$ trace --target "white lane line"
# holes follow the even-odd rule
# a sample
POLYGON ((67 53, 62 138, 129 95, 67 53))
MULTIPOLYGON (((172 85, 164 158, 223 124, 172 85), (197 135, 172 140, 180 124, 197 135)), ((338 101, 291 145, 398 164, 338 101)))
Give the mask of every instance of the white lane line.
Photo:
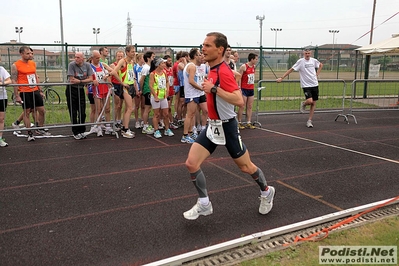
POLYGON ((301 137, 276 131, 263 128, 258 128, 258 129, 272 133, 285 136, 302 140, 315 143, 318 144, 334 148, 339 149, 350 152, 366 156, 394 163, 399 164, 399 161, 370 154, 354 150, 345 148, 330 144, 301 137))

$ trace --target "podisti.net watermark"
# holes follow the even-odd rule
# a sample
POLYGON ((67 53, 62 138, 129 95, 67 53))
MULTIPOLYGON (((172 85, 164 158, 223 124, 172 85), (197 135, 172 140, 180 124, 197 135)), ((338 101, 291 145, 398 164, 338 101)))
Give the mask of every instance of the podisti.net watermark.
POLYGON ((398 265, 397 246, 319 246, 319 264, 385 264, 389 264, 398 265))

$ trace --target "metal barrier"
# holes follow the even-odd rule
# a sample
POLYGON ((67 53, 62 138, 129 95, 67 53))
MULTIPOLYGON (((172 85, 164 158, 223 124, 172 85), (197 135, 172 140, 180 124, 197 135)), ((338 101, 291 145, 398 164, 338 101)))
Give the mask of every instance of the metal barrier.
MULTIPOLYGON (((286 114, 299 113, 299 108, 301 103, 304 99, 303 90, 299 87, 300 80, 286 80, 278 84, 275 80, 259 80, 258 85, 255 109, 256 122, 253 124, 260 127, 261 125, 258 120, 258 115, 286 114)), ((336 117, 344 117, 345 121, 349 121, 344 113, 345 100, 349 101, 350 95, 346 95, 346 84, 344 80, 330 79, 319 80, 319 100, 317 104, 315 112, 341 112, 336 117)))
MULTIPOLYGON (((45 95, 44 101, 45 115, 45 124, 41 127, 31 124, 33 126, 32 130, 49 129, 57 129, 78 126, 101 126, 107 123, 113 129, 112 134, 119 138, 116 128, 115 110, 114 97, 115 93, 113 93, 114 89, 111 82, 100 82, 109 86, 109 92, 106 99, 106 103, 109 102, 110 106, 110 113, 108 121, 102 120, 107 104, 103 105, 102 109, 93 109, 93 105, 90 104, 87 94, 87 90, 85 87, 85 99, 84 99, 86 107, 85 111, 86 115, 86 121, 92 121, 90 122, 72 124, 72 117, 69 112, 66 93, 66 89, 67 85, 73 85, 70 83, 47 83, 29 84, 11 84, 6 86, 8 102, 5 121, 5 126, 2 132, 13 132, 14 135, 21 137, 27 137, 21 133, 28 128, 24 127, 17 129, 11 126, 15 121, 22 118, 23 110, 20 103, 16 103, 14 95, 14 86, 28 86, 37 85, 42 87, 43 94, 45 95), (97 120, 94 121, 92 116, 94 112, 99 114, 97 120)), ((52 134, 47 136, 39 136, 42 137, 70 137, 74 135, 56 135, 52 134)), ((90 134, 95 132, 88 131, 86 135, 90 134)), ((23 119, 20 125, 24 125, 23 119)), ((33 122, 33 118, 29 120, 33 122)))
POLYGON ((357 80, 354 80, 351 85, 352 90, 351 95, 350 105, 349 112, 346 116, 350 116, 354 118, 355 123, 357 123, 356 117, 353 114, 353 112, 362 111, 395 110, 399 110, 399 80, 378 80, 361 79, 357 80))

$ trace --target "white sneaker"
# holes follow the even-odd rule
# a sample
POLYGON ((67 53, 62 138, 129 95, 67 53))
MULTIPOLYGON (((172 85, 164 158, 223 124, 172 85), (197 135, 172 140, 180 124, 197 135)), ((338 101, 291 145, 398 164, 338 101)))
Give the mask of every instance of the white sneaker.
POLYGON ((135 133, 133 132, 129 129, 127 131, 123 131, 122 129, 122 136, 126 138, 135 138, 135 133))
POLYGON ((50 136, 51 135, 50 131, 49 133, 47 129, 47 131, 43 129, 39 129, 35 131, 37 132, 35 133, 45 136, 50 136))
POLYGON ((27 138, 28 142, 33 141, 35 141, 35 137, 32 135, 28 135, 28 140, 27 138))
POLYGON ((306 106, 304 101, 302 102, 301 103, 300 108, 300 112, 302 113, 306 112, 305 111, 306 106))
POLYGON ((114 126, 115 130, 115 131, 119 132, 123 126, 123 125, 119 123, 115 123, 115 128, 114 126))
POLYGON ((167 129, 169 130, 165 130, 164 135, 167 136, 171 136, 169 137, 174 136, 174 134, 171 129, 167 129))
POLYGON ((148 125, 144 125, 142 128, 142 133, 145 134, 147 133, 147 129, 148 125))
POLYGON ((154 134, 154 137, 157 138, 157 139, 162 137, 162 135, 159 130, 156 130, 154 134))
POLYGON ((146 129, 146 134, 151 134, 149 135, 154 134, 154 128, 150 125, 148 125, 146 129))
POLYGON ((14 131, 19 134, 23 133, 19 130, 20 128, 19 124, 18 126, 14 121, 12 124, 12 128, 16 130, 14 131))
POLYGON ((165 124, 164 124, 163 120, 160 120, 159 125, 159 129, 164 129, 165 128, 165 124))
POLYGON ((176 125, 174 124, 176 123, 170 123, 169 128, 172 129, 177 129, 180 128, 176 125))
POLYGON ((8 146, 8 143, 5 142, 3 138, 0 138, 0 147, 4 147, 8 146))
POLYGON ((147 124, 145 124, 142 129, 142 133, 145 134, 153 134, 154 132, 154 130, 152 126, 147 124))
POLYGON ((138 129, 141 127, 140 122, 137 121, 135 124, 135 128, 138 129))
POLYGON ((103 137, 103 132, 101 126, 98 126, 96 127, 97 137, 103 137))
POLYGON ((271 186, 269 186, 270 194, 267 196, 261 196, 259 197, 260 201, 259 213, 264 214, 266 214, 270 212, 273 206, 273 202, 275 194, 275 188, 271 186))
POLYGON ((97 131, 97 127, 95 126, 91 126, 89 133, 89 134, 94 133, 98 132, 97 131))
POLYGON ((114 132, 113 128, 109 127, 106 127, 105 130, 105 134, 108 135, 115 135, 115 130, 114 132))
POLYGON ((18 125, 14 122, 12 124, 12 128, 15 129, 20 129, 20 126, 18 125))
POLYGON ((79 140, 84 139, 87 137, 83 134, 85 133, 79 133, 75 135, 74 136, 75 140, 79 140))
POLYGON ((313 128, 313 125, 311 120, 308 120, 306 124, 307 127, 309 128, 313 128))
POLYGON ((205 216, 209 215, 213 213, 213 208, 211 202, 206 206, 202 205, 198 199, 197 203, 189 210, 183 213, 184 218, 188 219, 189 220, 194 220, 198 218, 201 215, 205 216))

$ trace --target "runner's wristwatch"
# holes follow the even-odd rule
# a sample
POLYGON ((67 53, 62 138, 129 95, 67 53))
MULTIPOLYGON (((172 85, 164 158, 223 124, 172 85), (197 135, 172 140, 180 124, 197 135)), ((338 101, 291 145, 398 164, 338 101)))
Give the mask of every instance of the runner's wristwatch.
POLYGON ((213 86, 211 89, 211 93, 216 94, 217 92, 217 86, 213 86))

